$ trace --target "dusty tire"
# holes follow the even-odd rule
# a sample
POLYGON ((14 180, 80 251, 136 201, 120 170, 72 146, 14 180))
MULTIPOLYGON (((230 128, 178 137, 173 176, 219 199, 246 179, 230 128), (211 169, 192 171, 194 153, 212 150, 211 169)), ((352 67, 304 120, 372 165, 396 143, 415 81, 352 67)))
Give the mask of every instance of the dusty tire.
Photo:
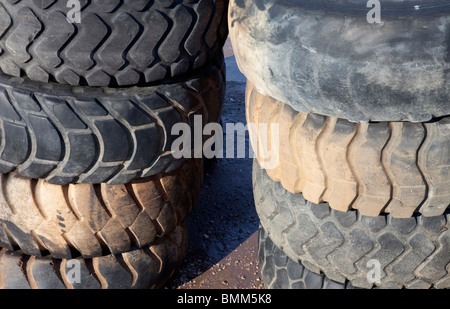
MULTIPOLYGON (((388 122, 370 123, 353 123, 346 120, 311 113, 307 114, 294 111, 290 106, 267 96, 262 96, 249 81, 246 92, 246 106, 247 122, 256 124, 249 127, 251 140, 254 149, 258 149, 258 144, 264 136, 258 129, 259 124, 279 125, 279 136, 273 141, 279 144, 270 146, 279 149, 276 166, 266 169, 271 178, 282 183, 287 190, 293 193, 302 193, 306 199, 317 204, 327 201, 333 209, 344 211, 357 208, 362 215, 376 216, 382 213, 389 213, 394 217, 402 218, 411 217, 416 211, 428 217, 443 214, 450 204, 450 117, 444 117, 428 123, 388 122)), ((267 161, 268 153, 259 150, 257 157, 260 163, 267 161)), ((272 139, 269 129, 268 141, 272 139)))
POLYGON ((2 52, 0 59, 0 69, 6 74, 19 77, 27 77, 36 81, 88 86, 117 86, 146 85, 150 83, 163 82, 199 69, 214 58, 221 50, 228 34, 226 18, 228 0, 166 1, 137 1, 133 0, 100 2, 82 0, 81 5, 80 22, 70 23, 66 17, 73 17, 68 1, 5 1, 0 7, 0 45, 2 52))
POLYGON ((280 249, 274 245, 270 238, 261 226, 258 231, 258 256, 262 279, 264 283, 265 288, 270 289, 349 289, 354 288, 349 282, 341 283, 333 281, 327 278, 322 274, 316 274, 306 269, 302 264, 291 259, 280 249))
POLYGON ((273 182, 254 160, 253 185, 256 209, 262 225, 275 245, 283 250, 288 257, 295 261, 300 261, 308 270, 318 274, 322 273, 331 280, 342 283, 349 281, 353 286, 363 288, 445 288, 450 287, 450 211, 448 210, 441 216, 427 217, 417 214, 410 218, 397 219, 385 214, 377 217, 362 216, 357 210, 342 212, 331 209, 326 203, 314 204, 305 200, 302 195, 289 193, 277 182, 273 182), (372 276, 378 269, 381 280, 377 283, 367 278, 376 279, 372 276), (373 261, 377 261, 379 267, 374 270, 373 261))
POLYGON ((186 160, 182 167, 173 172, 133 181, 125 185, 91 184, 72 184, 65 186, 53 185, 41 180, 34 180, 11 173, 0 175, 1 188, 0 193, 0 246, 12 251, 19 250, 28 255, 39 256, 49 255, 55 258, 68 259, 79 256, 90 258, 111 254, 116 254, 129 251, 134 247, 140 248, 150 245, 171 232, 186 219, 195 206, 202 186, 203 172, 201 159, 186 160))
POLYGON ((172 233, 160 238, 153 244, 141 249, 134 249, 120 254, 103 256, 90 259, 77 258, 73 260, 57 259, 48 256, 42 257, 29 256, 18 252, 14 252, 4 249, 0 249, 0 289, 7 289, 125 289, 154 289, 161 288, 180 266, 187 252, 188 240, 187 230, 184 225, 176 228, 172 233))
POLYGON ((270 0, 231 0, 229 8, 229 30, 239 68, 260 92, 290 105, 297 111, 305 113, 314 113, 346 119, 353 122, 382 121, 401 121, 424 122, 436 117, 450 115, 448 55, 450 16, 450 5, 441 0, 382 1, 382 23, 369 24, 366 18, 370 8, 366 8, 367 1, 285 0, 278 1, 270 0))
POLYGON ((26 177, 46 180, 51 183, 62 185, 70 183, 98 183, 123 184, 135 179, 172 171, 180 167, 185 158, 175 159, 171 151, 172 142, 178 137, 170 133, 174 123, 185 123, 193 130, 195 123, 195 115, 201 116, 203 126, 209 122, 217 122, 220 118, 225 92, 223 53, 213 63, 199 74, 194 74, 185 81, 148 87, 111 88, 75 87, 53 83, 45 84, 28 80, 8 77, 4 75, 0 75, 0 135, 2 141, 0 147, 0 173, 14 172, 26 177))

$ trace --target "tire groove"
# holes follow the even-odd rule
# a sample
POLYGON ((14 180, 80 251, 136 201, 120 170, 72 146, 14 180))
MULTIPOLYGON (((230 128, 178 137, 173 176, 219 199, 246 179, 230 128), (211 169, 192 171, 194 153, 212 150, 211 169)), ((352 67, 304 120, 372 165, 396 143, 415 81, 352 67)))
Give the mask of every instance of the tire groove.
POLYGON ((36 155, 37 148, 36 143, 36 138, 30 122, 25 112, 21 109, 16 100, 14 96, 10 92, 13 90, 9 89, 5 92, 7 98, 9 102, 13 107, 17 114, 19 115, 23 122, 25 122, 28 142, 28 151, 24 161, 14 170, 19 170, 19 172, 27 167, 31 164, 33 159, 36 155))
POLYGON ((136 284, 139 278, 139 273, 133 266, 130 260, 129 259, 128 255, 124 254, 122 256, 123 261, 128 269, 131 275, 132 275, 132 279, 131 288, 133 288, 136 284))
POLYGON ((99 267, 100 259, 101 258, 93 258, 92 261, 92 266, 95 274, 101 286, 101 289, 107 289, 108 287, 108 282, 107 280, 100 271, 99 267))
MULTIPOLYGON (((304 114, 299 113, 296 117, 292 125, 291 134, 290 133, 289 144, 291 145, 291 149, 295 149, 295 146, 299 138, 298 136, 300 132, 300 128, 305 124, 306 118, 304 114)), ((294 189, 295 187, 295 193, 300 193, 302 192, 302 188, 300 186, 300 182, 302 178, 302 163, 296 151, 293 151, 294 155, 295 163, 298 173, 297 174, 297 178, 295 182, 294 189)))
POLYGON ((58 271, 60 278, 64 285, 66 289, 74 289, 74 287, 70 281, 68 277, 66 272, 67 266, 67 260, 65 259, 63 259, 59 261, 59 268, 57 271, 55 267, 55 272, 58 271))
POLYGON ((128 45, 125 49, 122 54, 122 57, 125 62, 119 69, 119 71, 121 71, 125 69, 130 63, 128 56, 129 52, 135 44, 142 36, 144 32, 144 27, 135 17, 130 14, 128 14, 131 18, 138 26, 139 30, 138 32, 133 39, 128 45))
POLYGON ((101 106, 107 110, 109 115, 110 113, 116 122, 118 122, 122 128, 128 136, 128 143, 129 149, 127 157, 121 164, 121 168, 117 169, 111 174, 103 182, 109 183, 109 182, 114 180, 114 178, 121 174, 122 170, 128 170, 128 168, 133 161, 136 155, 138 144, 135 132, 135 130, 131 124, 123 117, 111 106, 110 102, 106 103, 101 103, 101 106))
POLYGON ((44 100, 39 100, 36 96, 36 99, 39 103, 40 106, 44 112, 48 115, 48 119, 51 124, 55 127, 57 132, 59 136, 63 141, 62 145, 64 145, 61 150, 62 152, 61 156, 62 158, 55 168, 46 175, 45 179, 48 180, 56 176, 58 172, 62 174, 62 170, 68 163, 71 151, 71 147, 67 131, 59 120, 53 112, 46 105, 44 100))
POLYGON ((17 242, 12 234, 9 230, 6 224, 2 222, 1 225, 2 228, 8 240, 10 246, 11 247, 6 249, 9 249, 14 250, 19 247, 19 246, 17 242))
POLYGON ((426 185, 427 191, 426 198, 420 207, 420 212, 426 212, 430 206, 434 194, 432 176, 431 178, 430 172, 427 165, 426 158, 430 149, 434 137, 436 133, 434 126, 425 124, 422 124, 426 132, 425 136, 426 136, 418 152, 418 157, 417 164, 423 176, 424 181, 426 185))
POLYGON ((30 257, 22 256, 26 259, 24 260, 22 260, 23 265, 22 268, 29 284, 32 290, 33 289, 37 289, 39 288, 37 284, 36 280, 33 273, 34 261, 37 258, 34 256, 28 256, 30 257))
MULTIPOLYGON (((81 110, 78 114, 81 119, 88 127, 92 133, 95 138, 96 146, 98 147, 95 158, 92 162, 91 166, 78 176, 76 182, 81 182, 85 179, 91 175, 98 169, 101 164, 101 161, 105 153, 105 147, 102 134, 101 133, 93 121, 88 118, 81 110)), ((75 110, 76 104, 75 102, 69 102, 70 106, 75 110)), ((99 105, 98 99, 95 99, 95 103, 99 105)))
POLYGON ((380 161, 382 169, 386 176, 386 177, 390 184, 390 194, 389 199, 386 204, 385 209, 387 212, 391 212, 390 205, 394 199, 401 201, 399 190, 399 186, 393 173, 391 170, 391 165, 392 155, 395 148, 400 140, 403 126, 400 122, 390 123, 388 124, 389 128, 389 137, 387 141, 383 147, 381 151, 381 159, 380 161))
POLYGON ((357 209, 357 204, 358 200, 361 195, 365 194, 365 188, 363 184, 364 183, 362 178, 359 174, 357 168, 355 164, 356 157, 356 153, 362 142, 362 139, 366 136, 367 132, 368 124, 364 123, 360 123, 356 125, 355 133, 348 146, 348 150, 346 158, 347 158, 347 163, 351 171, 356 182, 356 196, 354 200, 348 207, 351 208, 357 209))
POLYGON ((110 25, 105 21, 103 19, 100 15, 94 13, 93 15, 97 17, 100 22, 104 25, 106 29, 106 33, 103 37, 92 50, 89 56, 93 63, 87 70, 88 71, 92 70, 96 67, 98 63, 96 59, 95 60, 96 56, 97 53, 108 40, 111 35, 112 31, 112 29, 110 25))
POLYGON ((318 160, 321 167, 321 170, 323 174, 325 187, 319 198, 319 201, 324 202, 324 197, 327 193, 328 188, 330 188, 330 179, 331 177, 325 163, 324 155, 326 144, 330 140, 331 135, 335 128, 337 120, 337 118, 333 117, 327 117, 323 130, 321 131, 316 140, 316 146, 315 148, 318 160))

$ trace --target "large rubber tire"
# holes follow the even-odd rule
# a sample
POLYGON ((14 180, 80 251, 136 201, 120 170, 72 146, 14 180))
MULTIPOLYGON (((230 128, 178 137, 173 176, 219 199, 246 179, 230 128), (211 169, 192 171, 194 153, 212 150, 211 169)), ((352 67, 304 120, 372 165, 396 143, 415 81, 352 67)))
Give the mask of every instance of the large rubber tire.
POLYGON ((220 118, 225 92, 225 69, 222 53, 208 68, 184 81, 150 87, 112 88, 77 87, 51 83, 47 84, 0 75, 0 173, 14 172, 29 178, 44 179, 53 184, 65 185, 69 183, 98 183, 123 184, 135 179, 172 171, 180 167, 185 158, 175 159, 172 154, 171 146, 177 136, 171 134, 172 126, 177 123, 186 123, 194 131, 195 115, 203 116, 201 125, 211 122, 217 122, 220 118))
POLYGON ((12 251, 19 250, 28 255, 39 256, 49 255, 55 258, 68 259, 76 257, 91 258, 111 254, 116 254, 129 251, 134 247, 140 248, 150 245, 162 237, 169 234, 186 219, 196 205, 203 181, 202 159, 192 159, 185 162, 181 168, 173 172, 162 175, 157 175, 140 180, 136 180, 124 185, 92 184, 72 184, 67 186, 53 185, 41 180, 34 180, 13 174, 14 173, 0 175, 0 246, 12 251))
POLYGON ((0 56, 0 67, 3 72, 12 76, 27 77, 37 81, 89 86, 116 86, 145 85, 152 83, 162 83, 175 77, 184 75, 200 68, 210 61, 220 52, 227 37, 228 31, 226 23, 228 0, 185 0, 181 1, 165 0, 150 1, 146 0, 104 1, 81 1, 80 23, 75 22, 71 23, 66 17, 72 17, 70 3, 64 0, 54 1, 44 1, 4 1, 0 6, 0 45, 2 52, 0 56))
POLYGON ((258 231, 258 254, 259 266, 261 270, 261 275, 265 288, 270 289, 350 289, 354 288, 349 282, 341 283, 329 279, 323 274, 316 274, 306 269, 302 264, 291 259, 280 249, 274 245, 270 238, 261 226, 258 231))
POLYGON ((289 193, 278 182, 274 182, 259 166, 255 160, 253 175, 254 194, 256 209, 262 225, 275 245, 283 250, 288 257, 303 264, 308 270, 318 274, 322 273, 331 280, 342 283, 349 281, 353 286, 363 288, 450 288, 450 209, 440 216, 427 217, 417 214, 410 218, 397 219, 385 214, 375 217, 362 216, 357 210, 342 212, 331 209, 326 203, 314 204, 305 200, 302 195, 289 193), (380 282, 376 283, 368 278, 375 279, 376 271, 379 271, 380 282), (374 267, 372 263, 377 261, 379 268, 374 267))
MULTIPOLYGON (((346 120, 311 113, 307 114, 294 111, 290 106, 267 96, 262 96, 252 84, 248 81, 246 93, 246 106, 247 122, 255 124, 249 126, 251 143, 254 149, 265 149, 258 146, 265 133, 259 129, 259 124, 275 125, 279 125, 279 136, 272 138, 271 130, 267 130, 267 139, 279 144, 271 145, 276 166, 265 169, 272 179, 281 182, 284 188, 293 193, 302 193, 304 198, 314 203, 328 202, 333 209, 344 211, 357 208, 362 215, 377 216, 381 213, 388 213, 397 218, 405 218, 413 216, 416 211, 427 216, 442 215, 450 205, 450 117, 445 117, 426 123, 388 122, 355 124, 346 120)), ((261 164, 270 159, 269 154, 262 151, 256 151, 257 157, 261 164)))
POLYGON ((48 256, 42 257, 30 256, 4 249, 0 249, 0 289, 124 289, 157 289, 162 287, 180 266, 187 252, 188 240, 187 230, 184 225, 178 227, 170 234, 158 239, 155 243, 142 249, 134 249, 120 254, 103 256, 90 259, 77 258, 73 260, 57 259, 48 256))
POLYGON ((366 8, 368 1, 342 0, 338 1, 318 0, 230 0, 228 28, 239 68, 260 92, 290 105, 297 111, 305 113, 314 113, 346 119, 353 122, 382 121, 399 121, 424 122, 436 117, 450 115, 450 94, 449 51, 450 3, 440 0, 381 1, 381 23, 370 24, 366 17, 371 8, 366 8))

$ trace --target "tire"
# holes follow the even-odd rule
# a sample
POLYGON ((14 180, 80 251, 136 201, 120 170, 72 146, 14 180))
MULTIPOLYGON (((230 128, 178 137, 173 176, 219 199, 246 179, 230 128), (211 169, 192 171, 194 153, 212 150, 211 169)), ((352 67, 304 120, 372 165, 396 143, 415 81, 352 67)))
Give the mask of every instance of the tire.
POLYGON ((19 77, 27 77, 35 81, 87 86, 125 86, 159 84, 199 69, 212 60, 221 50, 228 34, 226 19, 228 0, 141 1, 128 0, 103 2, 81 0, 80 22, 71 20, 77 7, 67 1, 55 1, 5 1, 0 7, 0 45, 2 52, 0 59, 0 69, 6 74, 19 77))
MULTIPOLYGON (((254 149, 258 149, 265 132, 259 129, 260 124, 279 125, 279 136, 275 138, 277 143, 272 151, 275 164, 266 169, 271 179, 281 182, 284 188, 293 193, 302 193, 305 199, 317 204, 328 202, 331 208, 341 211, 356 209, 364 216, 377 216, 382 213, 389 213, 396 218, 408 218, 418 212, 426 216, 440 216, 448 209, 450 202, 450 117, 443 117, 427 123, 385 122, 356 124, 346 120, 311 113, 307 114, 294 111, 290 106, 267 96, 262 96, 249 81, 246 92, 246 106, 247 122, 255 124, 249 127, 251 143, 254 149)), ((267 161, 269 154, 259 150, 256 156, 261 164, 267 161)), ((268 141, 274 140, 269 129, 268 141)))
POLYGON ((346 119, 353 122, 392 121, 426 122, 436 117, 450 115, 448 55, 450 16, 450 3, 439 0, 382 1, 381 23, 369 23, 366 17, 371 9, 366 7, 368 1, 288 0, 274 1, 230 0, 228 28, 239 68, 260 92, 292 106, 294 110, 305 113, 314 113, 346 119))
POLYGON ((78 257, 91 258, 130 251, 133 247, 140 248, 151 245, 170 233, 188 217, 197 202, 203 180, 202 159, 192 159, 185 162, 181 168, 168 174, 157 175, 140 180, 136 180, 124 185, 93 184, 73 184, 65 186, 53 185, 41 180, 34 180, 11 173, 0 175, 1 190, 0 197, 2 204, 0 211, 0 246, 11 251, 20 251, 25 254, 39 257, 48 255, 58 259, 69 259, 78 257))
POLYGON ((103 256, 90 259, 79 258, 71 260, 53 258, 48 256, 42 257, 27 256, 18 252, 7 251, 6 249, 0 249, 0 289, 7 289, 118 289, 160 289, 180 266, 186 254, 188 244, 186 227, 180 225, 174 232, 159 239, 153 244, 142 249, 135 249, 120 254, 103 256))
POLYGON ((253 173, 253 184, 256 209, 262 225, 275 245, 281 249, 292 260, 301 262, 305 268, 317 274, 323 274, 331 280, 343 283, 349 281, 354 287, 365 288, 446 288, 450 287, 450 211, 448 210, 441 216, 427 217, 417 214, 410 218, 396 219, 386 213, 377 217, 362 216, 357 210, 342 212, 331 209, 326 203, 314 204, 305 200, 301 194, 292 194, 285 190, 278 182, 273 182, 255 161, 253 173))
POLYGON ((341 283, 333 281, 327 278, 322 274, 317 274, 307 270, 302 264, 292 260, 280 249, 274 245, 270 238, 261 226, 258 231, 258 256, 262 279, 266 289, 350 289, 354 288, 349 282, 341 283))
POLYGON ((185 81, 150 87, 112 88, 77 87, 51 83, 45 84, 28 80, 8 77, 4 75, 0 75, 0 173, 14 172, 23 176, 36 179, 44 179, 52 184, 65 185, 71 183, 95 183, 124 184, 136 179, 173 171, 181 166, 185 158, 175 159, 171 149, 172 143, 177 137, 171 134, 172 126, 176 123, 186 123, 193 131, 195 123, 195 115, 201 116, 204 124, 219 120, 224 100, 225 90, 223 53, 203 72, 194 75, 185 81))

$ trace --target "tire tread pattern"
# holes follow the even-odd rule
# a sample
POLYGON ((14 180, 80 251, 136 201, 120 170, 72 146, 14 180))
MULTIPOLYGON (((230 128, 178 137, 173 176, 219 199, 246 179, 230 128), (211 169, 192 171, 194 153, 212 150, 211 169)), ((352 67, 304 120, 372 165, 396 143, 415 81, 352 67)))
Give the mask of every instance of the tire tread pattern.
POLYGON ((23 176, 38 179, 43 179, 54 184, 65 185, 71 183, 98 183, 121 184, 127 183, 136 178, 141 178, 172 171, 180 167, 185 158, 175 159, 171 151, 172 140, 171 129, 175 123, 183 122, 193 127, 192 115, 202 115, 204 123, 219 121, 225 93, 223 55, 200 74, 195 74, 185 81, 152 87, 122 89, 77 87, 53 84, 47 84, 3 76, 0 77, 0 169, 1 173, 15 172, 23 176))
POLYGON ((353 289, 354 287, 348 282, 343 283, 332 281, 322 274, 317 274, 308 270, 301 264, 290 259, 282 250, 275 246, 267 234, 261 226, 258 231, 258 253, 259 263, 261 270, 262 277, 265 287, 269 289, 353 289))
POLYGON ((304 199, 301 194, 293 194, 284 189, 279 182, 274 182, 255 160, 253 174, 253 184, 256 209, 262 225, 275 245, 294 261, 300 261, 305 268, 317 274, 323 274, 331 280, 342 283, 349 281, 353 286, 363 288, 448 288, 450 284, 450 214, 448 210, 440 216, 428 217, 418 214, 408 218, 394 218, 388 214, 382 214, 376 217, 364 216, 357 210, 342 212, 331 209, 327 203, 314 204, 304 199), (375 284, 367 279, 371 269, 368 262, 376 259, 380 264, 380 282, 375 284))
MULTIPOLYGON (((357 208, 363 215, 376 216, 382 213, 388 213, 399 218, 407 218, 418 212, 426 216, 438 216, 443 214, 449 206, 450 196, 450 178, 448 172, 450 168, 450 117, 444 117, 428 123, 405 123, 401 122, 361 123, 356 124, 342 119, 314 114, 307 114, 296 112, 288 105, 259 93, 248 81, 246 96, 247 121, 254 124, 250 129, 254 129, 252 143, 254 149, 258 149, 262 134, 258 130, 260 124, 279 124, 279 148, 278 165, 266 170, 271 178, 282 183, 287 190, 293 193, 302 193, 306 199, 317 204, 327 201, 333 209, 344 211, 357 208)), ((263 163, 268 156, 261 151, 256 153, 259 162, 263 163)), ((268 141, 272 140, 269 129, 268 141)))
POLYGON ((1 187, 0 196, 2 203, 0 210, 0 247, 13 251, 21 250, 25 255, 44 256, 48 254, 55 258, 70 258, 80 256, 84 258, 91 258, 109 254, 116 254, 129 251, 133 247, 142 248, 169 234, 186 219, 198 200, 203 180, 203 166, 202 159, 190 159, 174 172, 152 176, 121 185, 95 184, 71 184, 66 186, 54 185, 44 181, 26 178, 13 173, 2 174, 0 178, 1 187))
POLYGON ((134 249, 124 253, 113 254, 89 259, 78 258, 74 260, 58 259, 49 256, 39 257, 26 255, 18 251, 9 251, 4 248, 0 250, 0 288, 5 289, 160 289, 180 266, 186 254, 188 242, 186 226, 178 226, 172 233, 159 239, 153 244, 140 249, 134 249), (74 273, 79 269, 79 277, 74 273))
POLYGON ((220 52, 228 34, 226 19, 228 0, 165 1, 111 1, 107 4, 81 0, 81 23, 70 23, 67 18, 70 8, 66 7, 67 1, 55 1, 44 4, 40 1, 5 1, 0 6, 0 47, 2 51, 0 58, 0 69, 7 74, 43 82, 56 82, 64 84, 91 86, 119 86, 142 85, 168 80, 200 68, 210 61, 220 52))

